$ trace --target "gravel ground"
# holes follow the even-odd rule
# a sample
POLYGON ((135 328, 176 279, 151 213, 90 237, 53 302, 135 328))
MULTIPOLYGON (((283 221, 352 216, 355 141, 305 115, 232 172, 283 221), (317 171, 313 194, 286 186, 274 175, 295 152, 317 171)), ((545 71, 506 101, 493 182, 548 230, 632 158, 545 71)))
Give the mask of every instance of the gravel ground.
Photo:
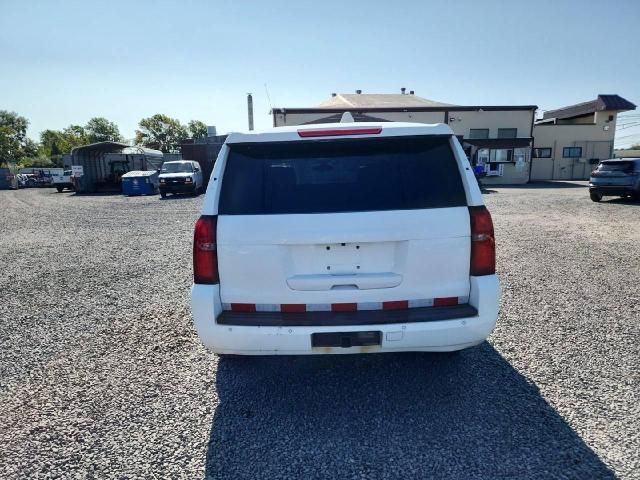
POLYGON ((357 478, 640 478, 639 322, 640 316, 640 204, 617 201, 591 203, 584 187, 550 188, 500 188, 485 196, 495 221, 499 247, 498 267, 504 290, 499 326, 487 342, 452 359, 427 354, 219 359, 201 348, 191 325, 188 303, 191 229, 203 197, 160 200, 156 197, 78 196, 46 190, 0 191, 0 478, 357 478))

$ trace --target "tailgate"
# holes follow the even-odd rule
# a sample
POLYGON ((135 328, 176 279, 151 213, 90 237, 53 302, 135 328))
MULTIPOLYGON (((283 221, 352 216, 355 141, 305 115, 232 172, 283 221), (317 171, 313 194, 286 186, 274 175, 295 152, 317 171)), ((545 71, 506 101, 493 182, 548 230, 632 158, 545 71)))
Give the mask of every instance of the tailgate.
POLYGON ((326 309, 333 303, 373 303, 411 300, 417 306, 428 306, 434 298, 449 297, 467 298, 469 293, 469 266, 470 258, 469 216, 467 207, 396 212, 375 212, 320 215, 222 216, 218 217, 218 254, 221 285, 221 299, 223 303, 255 303, 267 308, 282 304, 306 304, 308 309, 326 309))

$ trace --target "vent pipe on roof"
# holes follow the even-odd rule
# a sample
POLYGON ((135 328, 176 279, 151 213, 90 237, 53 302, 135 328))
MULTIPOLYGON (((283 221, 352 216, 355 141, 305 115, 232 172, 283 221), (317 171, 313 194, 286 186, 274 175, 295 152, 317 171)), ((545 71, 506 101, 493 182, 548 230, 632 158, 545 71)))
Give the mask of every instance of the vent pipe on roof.
POLYGON ((401 94, 403 94, 403 96, 406 92, 406 88, 405 87, 401 87, 401 94))
POLYGON ((247 97, 248 119, 248 126, 250 132, 254 129, 253 112, 253 103, 252 94, 248 92, 247 97))
POLYGON ((361 94, 362 92, 362 90, 358 89, 357 91, 356 89, 356 94, 361 94))

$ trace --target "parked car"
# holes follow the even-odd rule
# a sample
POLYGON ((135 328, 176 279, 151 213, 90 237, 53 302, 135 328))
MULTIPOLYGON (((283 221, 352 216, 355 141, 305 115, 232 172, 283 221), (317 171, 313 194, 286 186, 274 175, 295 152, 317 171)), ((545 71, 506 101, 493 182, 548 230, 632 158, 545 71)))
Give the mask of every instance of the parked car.
POLYGON ((22 174, 24 179, 24 186, 27 187, 34 187, 39 186, 40 182, 38 176, 34 174, 22 174))
POLYGON ((28 186, 28 178, 26 174, 16 174, 17 188, 24 188, 28 186))
POLYGON ((408 351, 456 351, 482 343, 494 328, 498 314, 499 284, 495 271, 495 249, 493 225, 471 167, 450 126, 388 122, 383 124, 345 123, 277 128, 259 133, 233 133, 227 139, 215 164, 201 214, 194 229, 192 307, 194 322, 202 342, 215 353, 243 355, 357 353, 408 351))
POLYGON ((589 191, 591 200, 598 203, 605 196, 610 196, 631 197, 637 200, 640 199, 640 158, 630 158, 628 159, 617 159, 605 160, 599 163, 597 167, 591 174, 589 182, 589 191))
POLYGON ((72 181, 72 170, 65 170, 62 175, 56 174, 52 175, 52 185, 56 188, 58 192, 62 192, 65 188, 70 190, 74 190, 74 185, 72 181))
POLYGON ((159 186, 161 197, 165 198, 168 193, 190 193, 195 194, 202 193, 204 190, 202 170, 198 162, 186 160, 180 161, 171 161, 163 163, 159 176, 159 186))

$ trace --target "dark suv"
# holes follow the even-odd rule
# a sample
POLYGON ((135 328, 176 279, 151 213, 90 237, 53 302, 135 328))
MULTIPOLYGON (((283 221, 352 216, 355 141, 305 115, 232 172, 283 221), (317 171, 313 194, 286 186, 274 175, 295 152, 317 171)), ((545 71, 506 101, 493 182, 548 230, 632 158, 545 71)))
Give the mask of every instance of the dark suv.
POLYGON ((629 158, 627 159, 620 159, 606 160, 602 161, 592 173, 589 182, 589 191, 591 200, 595 202, 599 202, 603 196, 619 196, 624 198, 631 197, 636 200, 640 199, 640 158, 629 158))

